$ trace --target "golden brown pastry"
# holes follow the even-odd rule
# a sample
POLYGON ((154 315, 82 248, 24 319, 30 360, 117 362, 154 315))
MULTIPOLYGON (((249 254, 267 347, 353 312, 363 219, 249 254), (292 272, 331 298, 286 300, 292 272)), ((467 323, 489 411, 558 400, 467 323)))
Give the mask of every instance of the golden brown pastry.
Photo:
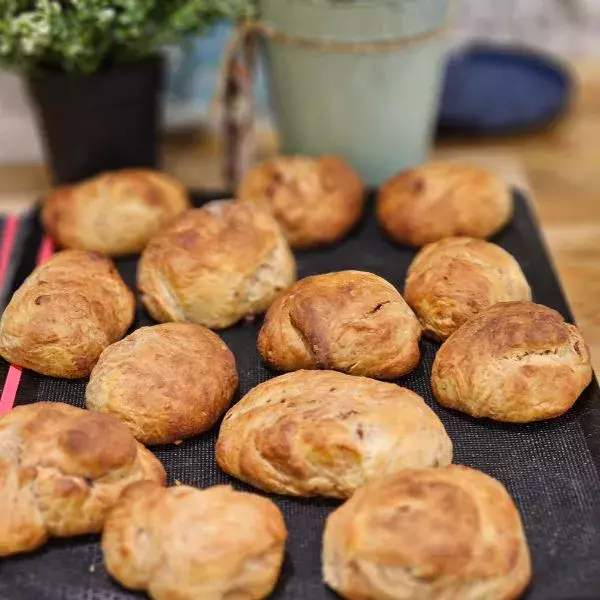
POLYGON ((146 482, 129 487, 107 519, 102 538, 102 547, 107 570, 128 589, 145 590, 153 600, 257 600, 268 596, 276 584, 282 564, 287 533, 283 518, 278 508, 271 500, 253 494, 238 492, 227 486, 218 486, 202 490, 186 486, 165 489, 153 483, 146 482))
POLYGON ((531 290, 517 261, 507 252, 495 244, 471 238, 458 237, 445 239, 428 245, 419 252, 409 268, 404 291, 406 300, 419 318, 425 334, 438 341, 444 341, 466 321, 482 311, 499 302, 531 300, 531 290))
POLYGON ((13 296, 0 321, 0 355, 11 363, 49 376, 75 378, 88 376, 101 353, 107 346, 122 338, 133 321, 135 305, 134 297, 121 278, 111 260, 101 254, 75 250, 67 250, 58 253, 33 271, 13 296))
POLYGON ((519 513, 507 491, 500 482, 478 471, 462 466, 452 465, 445 468, 408 470, 376 480, 357 491, 352 498, 331 514, 326 521, 323 550, 323 575, 326 582, 345 599, 356 600, 514 600, 522 594, 531 579, 531 564, 529 552, 519 513))
POLYGON ((512 302, 497 304, 466 323, 442 345, 436 356, 432 371, 432 385, 435 398, 444 406, 462 411, 474 417, 484 417, 507 422, 528 422, 557 417, 570 409, 591 380, 592 374, 589 351, 578 328, 565 322, 560 314, 550 308, 530 302, 512 302))
POLYGON ((90 412, 60 402, 40 402, 16 407, 0 417, 0 550, 0 556, 30 551, 42 545, 51 537, 65 537, 101 531, 107 513, 127 486, 138 481, 151 480, 164 485, 165 472, 161 464, 153 454, 136 441, 127 428, 115 418, 90 412))
POLYGON ((130 428, 137 440, 147 445, 172 443, 201 433, 211 428, 227 409, 238 383, 235 358, 224 342, 213 332, 199 325, 193 324, 170 323, 139 329, 121 341, 108 347, 102 354, 92 373, 86 391, 86 402, 89 409, 110 414, 120 419, 130 428))
POLYGON ((265 491, 290 495, 348 497, 359 487, 372 479, 407 468, 416 467, 445 466, 452 461, 452 443, 439 419, 418 394, 397 385, 331 371, 296 371, 267 381, 255 387, 227 413, 221 427, 216 449, 217 462, 222 469, 231 475, 265 491))
POLYGON ((340 240, 351 230, 361 217, 364 204, 364 185, 359 176, 344 159, 334 156, 322 156, 315 158, 304 156, 277 156, 261 163, 249 171, 243 179, 237 192, 238 199, 256 203, 270 210, 279 223, 286 238, 292 248, 306 248, 329 244, 340 240))
POLYGON ((43 226, 59 247, 102 252, 109 255, 123 255, 141 252, 151 237, 190 206, 187 191, 181 183, 164 173, 141 169, 126 169, 120 171, 108 172, 77 184, 61 187, 53 191, 45 201, 42 212, 43 226))
POLYGON ((263 312, 269 307, 278 294, 294 282, 296 275, 295 261, 278 225, 268 212, 249 203, 230 201, 217 201, 206 204, 203 208, 189 211, 180 216, 171 226, 153 238, 143 253, 138 269, 138 284, 144 304, 153 318, 158 321, 194 322, 215 329, 229 327, 244 317, 263 312))
POLYGON ((396 241, 413 246, 420 246, 449 237, 462 236, 477 238, 488 238, 505 226, 512 219, 513 201, 509 188, 495 174, 476 166, 456 163, 432 162, 400 173, 384 183, 380 191, 377 204, 377 216, 383 228, 396 241))
POLYGON ((414 369, 420 359, 419 342, 421 330, 418 320, 396 289, 384 279, 373 274, 359 271, 344 271, 309 277, 301 280, 276 300, 269 310, 258 338, 258 349, 264 360, 273 368, 284 371, 303 369, 332 369, 353 374, 385 379, 393 379, 414 369))

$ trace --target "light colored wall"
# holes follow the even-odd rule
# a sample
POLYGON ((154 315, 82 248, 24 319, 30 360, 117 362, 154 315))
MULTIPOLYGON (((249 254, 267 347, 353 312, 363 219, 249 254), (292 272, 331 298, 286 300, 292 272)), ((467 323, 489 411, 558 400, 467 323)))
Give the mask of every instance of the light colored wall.
POLYGON ((464 42, 475 38, 527 45, 562 54, 600 54, 600 0, 459 0, 460 10, 460 18, 453 36, 457 42, 464 42))
POLYGON ((23 163, 33 161, 39 161, 41 157, 41 149, 34 122, 28 102, 20 80, 16 75, 0 72, 0 162, 23 163))

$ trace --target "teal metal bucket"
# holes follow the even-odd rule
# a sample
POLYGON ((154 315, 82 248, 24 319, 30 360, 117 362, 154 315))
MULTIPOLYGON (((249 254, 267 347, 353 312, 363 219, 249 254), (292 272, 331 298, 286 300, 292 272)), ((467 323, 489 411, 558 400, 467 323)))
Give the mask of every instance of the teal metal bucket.
POLYGON ((268 37, 266 44, 270 97, 279 132, 282 152, 286 154, 338 154, 350 161, 369 184, 377 185, 400 169, 423 162, 428 156, 437 116, 444 71, 446 45, 443 33, 450 16, 449 0, 259 0, 261 22, 275 34, 268 37))

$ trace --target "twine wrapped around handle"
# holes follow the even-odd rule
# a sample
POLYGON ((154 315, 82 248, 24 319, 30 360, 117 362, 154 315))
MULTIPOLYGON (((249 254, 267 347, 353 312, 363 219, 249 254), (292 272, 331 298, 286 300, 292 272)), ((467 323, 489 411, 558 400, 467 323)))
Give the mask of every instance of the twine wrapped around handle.
POLYGON ((228 188, 234 190, 251 163, 254 148, 252 138, 254 114, 253 74, 256 60, 257 44, 257 35, 275 42, 298 47, 302 49, 341 53, 368 54, 392 52, 421 43, 440 36, 447 32, 453 25, 453 2, 449 1, 446 19, 437 27, 411 36, 385 39, 369 42, 342 42, 333 40, 308 38, 295 36, 279 31, 263 22, 250 20, 240 24, 233 33, 227 44, 223 57, 215 97, 213 101, 213 112, 222 123, 224 143, 224 151, 223 176, 228 188))
POLYGON ((223 178, 228 189, 234 190, 245 171, 249 168, 254 149, 252 136, 254 117, 253 73, 255 65, 256 45, 252 36, 253 32, 245 25, 239 25, 228 42, 221 65, 216 94, 213 100, 212 112, 221 123, 224 146, 223 178))

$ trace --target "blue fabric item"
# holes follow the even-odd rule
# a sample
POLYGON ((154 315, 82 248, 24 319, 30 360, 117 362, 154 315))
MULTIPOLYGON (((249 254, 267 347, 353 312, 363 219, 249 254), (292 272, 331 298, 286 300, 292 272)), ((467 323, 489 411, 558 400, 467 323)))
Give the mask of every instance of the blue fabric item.
MULTIPOLYGON (((173 104, 193 107, 207 113, 214 95, 220 71, 222 56, 233 30, 231 23, 227 22, 219 22, 201 36, 193 36, 180 46, 169 48, 167 52, 168 67, 167 80, 167 101, 173 104)), ((260 59, 254 81, 256 109, 260 116, 264 116, 268 111, 268 102, 265 66, 260 59)))
POLYGON ((473 134, 499 134, 527 130, 546 125, 562 113, 569 103, 573 85, 568 71, 553 60, 533 52, 504 48, 474 46, 453 56, 449 61, 439 120, 440 133, 473 134))

